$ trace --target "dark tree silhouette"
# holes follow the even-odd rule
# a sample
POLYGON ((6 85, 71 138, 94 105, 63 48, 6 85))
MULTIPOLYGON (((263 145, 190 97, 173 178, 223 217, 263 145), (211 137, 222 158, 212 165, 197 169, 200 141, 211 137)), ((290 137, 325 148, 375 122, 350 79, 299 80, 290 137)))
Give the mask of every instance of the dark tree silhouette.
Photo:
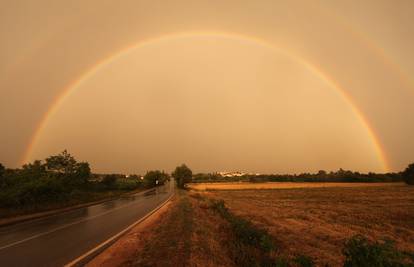
POLYGON ((5 187, 5 171, 6 171, 4 166, 0 163, 0 187, 1 189, 4 185, 5 187))
POLYGON ((159 171, 160 170, 157 170, 153 171, 148 171, 144 177, 144 181, 147 187, 153 187, 155 186, 164 184, 168 179, 169 178, 167 173, 159 171))
POLYGON ((172 175, 176 180, 177 186, 180 188, 184 188, 186 183, 191 182, 192 178, 192 172, 190 168, 188 168, 185 164, 181 164, 183 165, 176 167, 175 171, 172 174, 172 175))
POLYGON ((46 166, 49 171, 52 171, 60 173, 69 174, 74 172, 75 170, 76 163, 77 163, 73 156, 70 155, 67 151, 68 150, 64 150, 63 152, 57 155, 51 156, 46 159, 46 166))
POLYGON ((5 171, 5 167, 0 163, 0 177, 2 177, 4 175, 5 171))
POLYGON ((56 174, 60 174, 68 183, 73 184, 79 184, 86 183, 90 177, 91 173, 90 166, 89 168, 89 163, 85 162, 77 162, 73 156, 69 154, 65 149, 63 152, 57 155, 51 156, 46 159, 45 165, 47 170, 56 174))
POLYGON ((402 173, 403 178, 406 183, 410 185, 414 185, 414 163, 413 163, 409 165, 402 173))

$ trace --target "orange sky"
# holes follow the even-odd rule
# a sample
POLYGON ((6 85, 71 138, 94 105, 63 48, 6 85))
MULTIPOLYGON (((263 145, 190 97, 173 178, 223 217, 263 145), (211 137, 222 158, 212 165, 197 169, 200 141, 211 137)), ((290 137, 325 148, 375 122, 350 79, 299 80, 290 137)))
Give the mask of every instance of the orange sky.
POLYGON ((3 40, 0 44, 0 88, 2 95, 0 99, 0 162, 14 167, 25 161, 43 157, 66 148, 81 159, 88 160, 96 171, 142 172, 155 168, 169 170, 183 161, 198 171, 236 170, 260 172, 297 172, 344 168, 365 171, 399 170, 413 160, 414 106, 412 102, 414 94, 413 3, 409 1, 268 1, 130 1, 74 1, 58 3, 54 1, 15 1, 4 4, 0 14, 0 32, 3 40))

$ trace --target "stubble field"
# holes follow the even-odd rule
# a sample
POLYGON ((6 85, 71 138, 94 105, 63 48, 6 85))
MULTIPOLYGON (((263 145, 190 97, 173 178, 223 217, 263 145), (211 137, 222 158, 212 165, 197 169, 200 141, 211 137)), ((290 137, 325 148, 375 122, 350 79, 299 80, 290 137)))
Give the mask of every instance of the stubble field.
POLYGON ((205 190, 237 190, 260 189, 280 189, 303 188, 310 188, 343 187, 380 187, 400 185, 405 185, 402 183, 362 183, 328 182, 271 182, 261 183, 239 182, 221 182, 219 183, 197 183, 189 184, 189 188, 202 191, 205 190))
POLYGON ((356 186, 351 186, 312 187, 284 189, 262 190, 250 190, 246 188, 242 190, 217 190, 204 192, 211 197, 222 199, 233 213, 249 220, 258 226, 267 229, 277 242, 280 254, 287 255, 303 254, 311 257, 318 266, 341 266, 344 259, 341 252, 344 242, 355 234, 361 234, 372 240, 390 239, 395 241, 397 247, 405 251, 414 252, 414 188, 400 184, 383 185, 377 184, 356 186))

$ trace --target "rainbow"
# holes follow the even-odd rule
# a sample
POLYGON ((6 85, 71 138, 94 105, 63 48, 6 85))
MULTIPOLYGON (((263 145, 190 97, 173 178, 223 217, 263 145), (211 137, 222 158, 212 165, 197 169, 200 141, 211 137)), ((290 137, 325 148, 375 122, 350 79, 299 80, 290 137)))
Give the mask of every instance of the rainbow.
POLYGON ((357 118, 365 128, 374 146, 377 155, 382 164, 384 171, 389 171, 389 165, 383 146, 378 137, 374 132, 373 128, 363 114, 354 103, 352 98, 337 82, 332 79, 325 73, 321 69, 307 61, 303 58, 280 48, 262 39, 255 37, 232 33, 220 32, 181 32, 172 34, 162 35, 154 38, 150 38, 128 46, 96 63, 96 64, 67 86, 51 105, 48 110, 44 115, 34 132, 21 161, 23 163, 29 162, 34 148, 43 130, 53 115, 60 107, 70 94, 74 92, 83 82, 87 80, 106 66, 112 63, 121 57, 126 55, 135 49, 144 46, 149 45, 156 42, 170 39, 190 37, 215 37, 236 39, 241 41, 245 41, 276 50, 280 53, 288 56, 305 67, 318 77, 329 84, 332 88, 336 90, 347 103, 357 118))
POLYGON ((341 26, 355 39, 360 41, 363 45, 367 47, 368 51, 373 52, 377 58, 381 61, 382 65, 387 67, 392 70, 394 74, 398 76, 399 80, 410 93, 412 88, 414 88, 414 84, 411 76, 406 73, 393 59, 388 56, 384 49, 371 39, 368 34, 365 33, 355 26, 348 20, 343 19, 340 15, 334 13, 324 6, 320 6, 320 7, 326 17, 327 15, 331 20, 335 21, 337 25, 341 26))

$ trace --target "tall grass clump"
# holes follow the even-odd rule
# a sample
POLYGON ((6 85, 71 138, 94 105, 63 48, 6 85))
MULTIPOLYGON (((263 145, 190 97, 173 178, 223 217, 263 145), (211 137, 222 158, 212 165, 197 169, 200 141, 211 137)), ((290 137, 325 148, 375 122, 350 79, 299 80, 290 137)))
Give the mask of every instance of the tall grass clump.
POLYGON ((384 267, 393 267, 414 266, 413 256, 407 253, 397 250, 391 240, 387 240, 380 242, 376 241, 372 242, 363 236, 359 235, 355 235, 345 243, 343 251, 345 258, 344 267, 369 267, 373 266, 384 267))

